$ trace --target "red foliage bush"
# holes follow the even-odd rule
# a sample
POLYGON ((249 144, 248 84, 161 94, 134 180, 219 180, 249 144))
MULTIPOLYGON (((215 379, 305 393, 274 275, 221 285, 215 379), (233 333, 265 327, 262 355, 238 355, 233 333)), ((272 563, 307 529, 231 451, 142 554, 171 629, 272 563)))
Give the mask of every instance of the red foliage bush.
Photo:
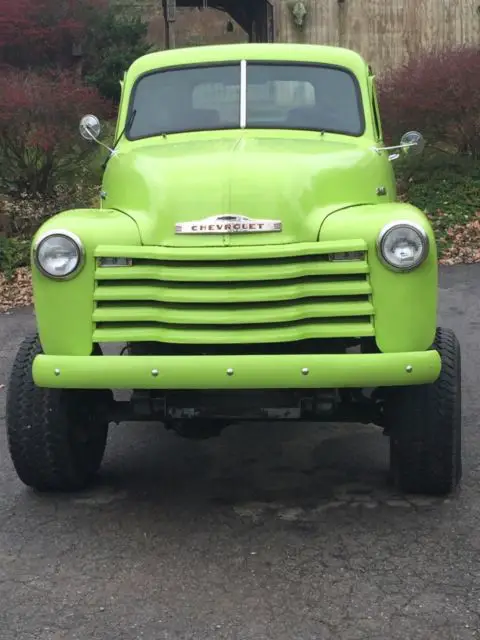
MULTIPOLYGON (((78 164, 80 154, 78 126, 79 120, 84 113, 93 112, 101 116, 108 114, 109 105, 102 100, 96 90, 85 86, 70 74, 63 72, 51 72, 41 75, 31 72, 11 71, 0 74, 0 191, 24 191, 30 193, 48 193, 53 186, 54 180, 62 177, 78 164)), ((92 146, 85 146, 85 153, 91 152, 92 146)))
POLYGON ((0 0, 0 63, 24 68, 30 66, 44 64, 57 64, 72 60, 72 46, 80 41, 88 23, 88 18, 92 9, 104 6, 106 0, 0 0))
POLYGON ((378 81, 380 105, 386 140, 396 144, 403 133, 413 129, 421 131, 430 144, 446 146, 460 152, 480 157, 480 48, 465 48, 430 53, 409 62, 400 68, 389 73, 378 81))

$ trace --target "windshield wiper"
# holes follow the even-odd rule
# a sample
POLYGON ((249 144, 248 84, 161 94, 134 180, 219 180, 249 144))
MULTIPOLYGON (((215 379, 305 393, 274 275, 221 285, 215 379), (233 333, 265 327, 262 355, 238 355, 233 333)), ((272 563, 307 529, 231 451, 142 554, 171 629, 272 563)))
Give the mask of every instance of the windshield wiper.
POLYGON ((116 148, 121 139, 124 135, 127 129, 130 129, 133 124, 135 118, 137 113, 137 109, 133 109, 129 117, 126 122, 125 126, 115 142, 113 148, 114 149, 116 148))

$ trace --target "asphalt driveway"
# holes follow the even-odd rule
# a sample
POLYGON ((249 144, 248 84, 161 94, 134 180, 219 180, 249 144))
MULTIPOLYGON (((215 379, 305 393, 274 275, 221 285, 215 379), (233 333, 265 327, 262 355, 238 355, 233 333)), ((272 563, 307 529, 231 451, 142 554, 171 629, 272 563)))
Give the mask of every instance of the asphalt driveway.
POLYGON ((134 424, 113 427, 99 484, 87 493, 71 496, 39 496, 24 487, 15 476, 6 449, 4 429, 4 384, 13 355, 22 337, 35 326, 31 309, 0 316, 0 640, 171 640, 364 640, 480 639, 480 266, 450 267, 441 273, 441 306, 439 324, 455 328, 463 348, 464 428, 464 483, 458 495, 445 500, 397 496, 386 486, 387 442, 379 430, 363 426, 259 425, 231 427, 218 439, 199 443, 185 441, 156 427, 134 424))

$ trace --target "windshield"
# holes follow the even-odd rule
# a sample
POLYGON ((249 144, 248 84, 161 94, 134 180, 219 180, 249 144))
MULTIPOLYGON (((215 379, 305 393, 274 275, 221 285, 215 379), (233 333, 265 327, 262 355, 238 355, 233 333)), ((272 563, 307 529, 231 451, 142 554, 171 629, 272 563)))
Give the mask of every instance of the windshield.
POLYGON ((134 89, 130 106, 130 114, 134 114, 126 134, 130 140, 159 135, 191 131, 246 128, 263 128, 294 129, 333 132, 360 137, 364 130, 364 120, 359 87, 355 77, 345 69, 311 64, 249 63, 244 74, 239 63, 210 66, 198 66, 156 71, 140 78, 134 89))

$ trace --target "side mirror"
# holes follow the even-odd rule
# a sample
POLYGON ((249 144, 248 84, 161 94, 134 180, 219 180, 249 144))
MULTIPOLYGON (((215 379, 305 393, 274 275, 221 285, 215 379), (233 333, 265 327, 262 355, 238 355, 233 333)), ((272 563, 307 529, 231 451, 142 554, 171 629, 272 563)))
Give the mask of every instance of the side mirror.
POLYGON ((380 155, 383 151, 392 151, 395 153, 389 153, 388 158, 391 162, 400 158, 401 153, 412 156, 421 154, 424 150, 426 144, 422 134, 416 131, 411 131, 404 134, 402 137, 399 145, 384 147, 374 147, 371 149, 380 155))
POLYGON ((400 142, 400 146, 404 154, 412 156, 415 155, 420 155, 424 151, 425 147, 425 140, 422 134, 416 131, 410 131, 403 135, 400 142))
POLYGON ((99 120, 95 115, 89 114, 82 117, 79 127, 80 134, 85 140, 90 141, 97 141, 98 138, 101 132, 101 124, 99 120))
POLYGON ((82 117, 79 127, 80 134, 86 141, 93 141, 108 150, 110 154, 109 158, 118 154, 117 150, 113 149, 98 139, 101 132, 101 124, 98 118, 95 115, 89 114, 82 117))

